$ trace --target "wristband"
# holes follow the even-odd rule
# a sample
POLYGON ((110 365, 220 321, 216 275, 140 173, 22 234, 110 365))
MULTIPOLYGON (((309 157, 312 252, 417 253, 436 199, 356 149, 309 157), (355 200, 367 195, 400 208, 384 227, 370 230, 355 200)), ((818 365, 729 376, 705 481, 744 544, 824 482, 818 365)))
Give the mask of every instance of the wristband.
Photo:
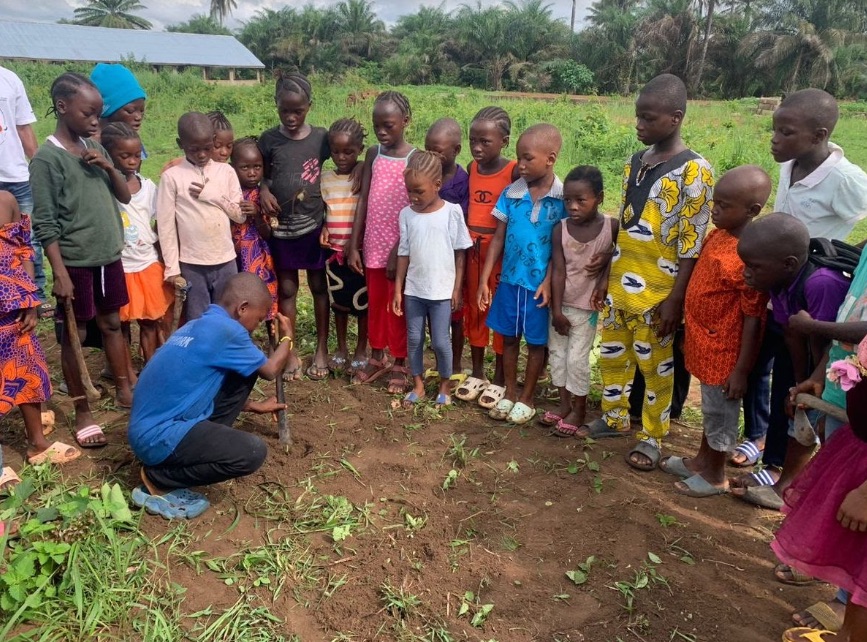
POLYGON ((288 341, 290 342, 290 351, 294 346, 294 342, 292 338, 288 336, 284 336, 279 340, 278 345, 281 345, 283 342, 288 341))

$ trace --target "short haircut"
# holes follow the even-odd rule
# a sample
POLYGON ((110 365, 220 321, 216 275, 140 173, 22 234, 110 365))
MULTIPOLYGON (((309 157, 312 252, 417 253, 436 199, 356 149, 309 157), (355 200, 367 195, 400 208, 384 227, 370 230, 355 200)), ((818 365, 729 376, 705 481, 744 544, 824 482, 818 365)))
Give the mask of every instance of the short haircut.
POLYGON ((215 110, 207 113, 206 115, 213 125, 215 131, 233 131, 233 128, 230 122, 224 114, 221 111, 215 110))
POLYGON ((443 172, 443 157, 440 153, 420 150, 415 150, 407 161, 404 175, 407 176, 418 174, 426 177, 433 181, 442 180, 443 172))
POLYGON ((254 149, 261 157, 261 152, 258 146, 258 140, 254 137, 242 137, 234 141, 230 159, 234 162, 240 151, 247 149, 254 149))
POLYGON ((351 118, 341 118, 334 122, 329 129, 328 133, 329 141, 335 134, 345 134, 349 136, 353 144, 357 145, 363 149, 365 139, 367 132, 358 120, 351 118))
POLYGON ((264 281, 257 275, 247 272, 242 272, 233 276, 227 281, 218 294, 217 301, 222 308, 230 308, 245 301, 253 305, 257 305, 268 308, 271 304, 271 296, 264 281))
POLYGON ((391 103, 399 110, 404 117, 411 118, 412 114, 410 103, 408 98, 403 94, 396 91, 390 90, 379 93, 374 102, 374 108, 378 105, 391 103))
POLYGON ((510 136, 511 132, 511 120, 507 112, 499 106, 490 106, 481 109, 473 118, 473 122, 478 121, 486 121, 494 123, 504 137, 510 136))
POLYGON ((463 133, 460 125, 454 118, 441 118, 433 122, 427 131, 427 135, 446 136, 456 144, 461 144, 463 133))
POLYGON ((796 256, 803 264, 807 260, 809 251, 810 235, 806 225, 792 215, 780 212, 775 212, 757 219, 745 228, 741 235, 739 247, 750 253, 758 252, 767 257, 777 259, 782 259, 788 256, 796 256))
POLYGON ((212 122, 205 114, 198 112, 187 112, 180 117, 177 130, 178 138, 182 140, 198 136, 204 137, 209 134, 213 137, 214 129, 212 122))
POLYGON ((672 74, 661 74, 651 79, 639 92, 639 96, 652 96, 656 98, 668 109, 672 112, 679 111, 685 114, 687 107, 687 90, 683 81, 678 77, 672 74))
POLYGON ((533 144, 538 145, 544 148, 546 153, 553 152, 559 154, 562 146, 562 137, 558 129, 553 125, 546 123, 540 123, 527 128, 521 135, 518 140, 533 141, 533 144))
POLYGON ((794 92, 786 97, 779 106, 780 109, 784 108, 789 111, 794 113, 814 128, 826 128, 829 134, 834 130, 839 117, 839 109, 836 99, 825 91, 815 88, 809 88, 794 92))
POLYGON ((100 135, 100 142, 105 149, 110 153, 120 141, 127 140, 133 140, 140 141, 140 135, 126 123, 119 121, 106 124, 102 129, 100 135))
POLYGON ((275 101, 279 101, 281 96, 285 94, 297 94, 302 96, 309 104, 312 100, 312 87, 307 77, 300 73, 278 71, 275 90, 275 101))
POLYGON ((772 182, 770 176, 762 167, 755 165, 743 165, 731 169, 727 172, 717 181, 717 185, 724 180, 730 182, 739 195, 750 201, 765 206, 772 190, 772 182))
POLYGON ((587 182, 591 187, 595 196, 597 196, 603 192, 603 177, 601 172, 596 166, 582 165, 574 168, 568 173, 563 181, 564 185, 569 182, 577 182, 582 181, 587 182))

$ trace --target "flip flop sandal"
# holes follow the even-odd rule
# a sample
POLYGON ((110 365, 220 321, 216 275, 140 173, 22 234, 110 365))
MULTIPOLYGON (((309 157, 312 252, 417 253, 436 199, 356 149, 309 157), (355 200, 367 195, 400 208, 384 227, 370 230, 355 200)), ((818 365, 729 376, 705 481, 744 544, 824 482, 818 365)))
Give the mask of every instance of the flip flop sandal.
POLYGON ((638 442, 626 455, 625 459, 630 466, 637 470, 646 472, 654 470, 658 466, 661 455, 659 447, 648 439, 638 442), (642 454, 650 460, 650 464, 637 463, 632 460, 632 454, 642 454))
POLYGON ((505 387, 494 384, 489 384, 481 394, 478 401, 478 405, 481 407, 489 410, 495 408, 503 399, 505 395, 505 387))
POLYGON ((424 400, 426 398, 422 395, 419 395, 413 390, 406 394, 403 400, 404 407, 410 407, 424 400))
POLYGON ((679 477, 684 480, 692 477, 696 474, 685 466, 684 457, 670 456, 662 459, 659 464, 659 468, 665 473, 679 477))
POLYGON ((843 624, 843 620, 826 602, 818 602, 803 610, 815 618, 824 631, 839 632, 843 624))
POLYGON ((21 479, 11 467, 4 467, 0 473, 0 491, 5 491, 20 483, 21 479))
POLYGON ((56 441, 51 444, 47 449, 42 452, 32 456, 27 457, 28 464, 37 465, 45 463, 50 463, 58 465, 64 464, 75 460, 80 457, 81 451, 75 447, 56 441))
POLYGON ((107 446, 107 440, 101 427, 96 424, 92 424, 75 432, 75 439, 79 446, 83 448, 101 448, 107 446), (98 441, 87 443, 83 443, 83 440, 97 436, 102 437, 98 441))
POLYGON ((728 492, 728 488, 721 488, 714 486, 708 482, 699 474, 694 474, 682 480, 687 489, 683 489, 675 483, 675 491, 679 494, 695 498, 703 498, 721 495, 728 492))
POLYGON ((782 642, 834 642, 839 639, 838 634, 832 631, 811 629, 807 627, 795 627, 784 632, 782 638, 782 642))
POLYGON ((489 384, 486 380, 474 377, 467 377, 464 381, 456 390, 455 395, 458 399, 465 401, 475 401, 481 393, 489 384))
POLYGON ((391 369, 391 376, 388 382, 388 390, 389 394, 403 394, 411 384, 409 370, 404 366, 393 366, 391 369))
POLYGON ((575 436, 579 429, 579 426, 565 422, 561 419, 556 425, 553 434, 559 437, 567 438, 575 436))
POLYGON ((131 500, 137 506, 146 510, 149 514, 158 515, 166 519, 192 519, 202 514, 210 504, 205 500, 204 504, 197 502, 186 503, 181 496, 169 494, 163 495, 153 495, 147 492, 144 486, 139 486, 132 491, 131 500))
POLYGON ((559 415, 551 411, 545 411, 538 419, 539 423, 546 426, 556 426, 562 422, 563 418, 559 415))
POLYGON ((344 357, 338 356, 334 356, 330 357, 328 364, 328 368, 331 373, 337 374, 346 370, 347 359, 344 357))
POLYGON ((436 398, 436 407, 441 408, 445 406, 452 405, 451 396, 443 393, 439 393, 436 398))
POLYGON ((488 416, 493 419, 503 421, 507 419, 515 404, 516 403, 506 399, 500 399, 494 407, 489 410, 488 416))
POLYGON ((628 428, 620 430, 616 429, 610 427, 604 418, 600 417, 589 424, 586 424, 579 429, 580 434, 575 435, 580 438, 587 438, 596 439, 628 436, 631 432, 628 428), (587 430, 582 430, 585 426, 587 430))
POLYGON ((314 381, 321 381, 326 379, 329 375, 329 371, 328 367, 322 367, 311 364, 305 371, 306 376, 310 379, 314 381))
POLYGON ((753 505, 772 510, 780 510, 784 504, 783 500, 770 485, 748 487, 743 494, 734 495, 744 501, 753 505))
MULTIPOLYGON (((800 572, 786 564, 777 564, 774 569, 774 575, 776 580, 783 584, 794 586, 807 586, 820 582, 814 577, 800 572), (781 576, 782 573, 788 573, 791 579, 784 579, 781 576)), ((825 629, 834 630, 832 626, 830 626, 823 622, 814 614, 810 613, 809 609, 803 609, 807 612, 814 616, 825 629)), ((821 604, 827 606, 823 601, 817 604, 821 604)), ((828 609, 833 615, 833 611, 828 607, 828 609)))
POLYGON ((346 371, 347 375, 353 376, 368 363, 366 359, 361 360, 353 360, 350 364, 346 371))
POLYGON ((512 424, 521 425, 525 424, 532 420, 536 412, 535 408, 531 408, 522 402, 518 402, 514 404, 507 418, 507 421, 512 424))
POLYGON ((763 450, 761 450, 751 441, 744 441, 736 447, 732 455, 729 459, 729 464, 736 467, 743 468, 752 466, 756 464, 763 454, 763 450), (741 454, 744 458, 744 462, 737 462, 733 461, 734 454, 741 454))
POLYGON ((372 383, 388 372, 392 366, 386 359, 377 360, 370 357, 364 364, 361 369, 358 369, 353 376, 351 383, 356 385, 372 383), (367 370, 369 365, 373 369, 368 374, 367 370))

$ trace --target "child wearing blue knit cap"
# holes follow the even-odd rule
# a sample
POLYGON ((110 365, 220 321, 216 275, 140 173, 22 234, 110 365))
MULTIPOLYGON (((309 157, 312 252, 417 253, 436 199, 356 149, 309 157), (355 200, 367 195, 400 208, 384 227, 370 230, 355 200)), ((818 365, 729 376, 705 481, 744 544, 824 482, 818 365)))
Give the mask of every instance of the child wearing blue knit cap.
MULTIPOLYGON (((128 125, 138 134, 145 112, 146 93, 130 70, 122 64, 114 64, 98 63, 91 74, 91 79, 99 91, 103 99, 103 109, 100 121, 100 130, 108 123, 117 122, 122 122, 128 125)), ((147 155, 142 145, 142 159, 146 159, 147 155)))

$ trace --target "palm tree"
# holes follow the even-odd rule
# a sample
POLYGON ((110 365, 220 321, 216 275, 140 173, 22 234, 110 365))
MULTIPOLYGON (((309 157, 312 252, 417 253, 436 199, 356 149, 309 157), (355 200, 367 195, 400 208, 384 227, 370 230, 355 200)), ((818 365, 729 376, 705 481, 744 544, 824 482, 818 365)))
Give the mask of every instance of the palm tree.
POLYGON ((369 0, 346 0, 336 4, 336 11, 342 44, 347 54, 370 60, 373 45, 377 38, 385 34, 385 25, 377 16, 373 8, 373 2, 369 0))
POLYGON ((706 18, 705 29, 702 45, 702 49, 695 80, 694 89, 699 90, 700 88, 704 69, 713 22, 715 6, 715 0, 708 0, 707 14, 706 18))
POLYGON ((131 13, 133 11, 143 10, 147 8, 136 0, 90 0, 86 6, 75 8, 73 24, 111 28, 148 30, 152 28, 152 24, 147 20, 131 13))
POLYGON ((185 22, 170 25, 166 26, 166 32, 173 32, 198 34, 219 35, 232 35, 231 31, 219 24, 215 19, 208 15, 200 14, 194 14, 185 22))
POLYGON ((220 25, 222 25, 225 17, 230 14, 233 10, 237 8, 237 4, 236 0, 211 0, 210 15, 213 19, 217 20, 220 25))
POLYGON ((503 79, 510 66, 517 61, 512 51, 512 43, 510 35, 510 18, 506 11, 498 6, 483 8, 481 0, 477 0, 476 6, 462 5, 455 18, 457 40, 462 51, 462 58, 466 61, 465 68, 481 68, 487 73, 489 84, 495 91, 501 91, 503 87, 503 79))

